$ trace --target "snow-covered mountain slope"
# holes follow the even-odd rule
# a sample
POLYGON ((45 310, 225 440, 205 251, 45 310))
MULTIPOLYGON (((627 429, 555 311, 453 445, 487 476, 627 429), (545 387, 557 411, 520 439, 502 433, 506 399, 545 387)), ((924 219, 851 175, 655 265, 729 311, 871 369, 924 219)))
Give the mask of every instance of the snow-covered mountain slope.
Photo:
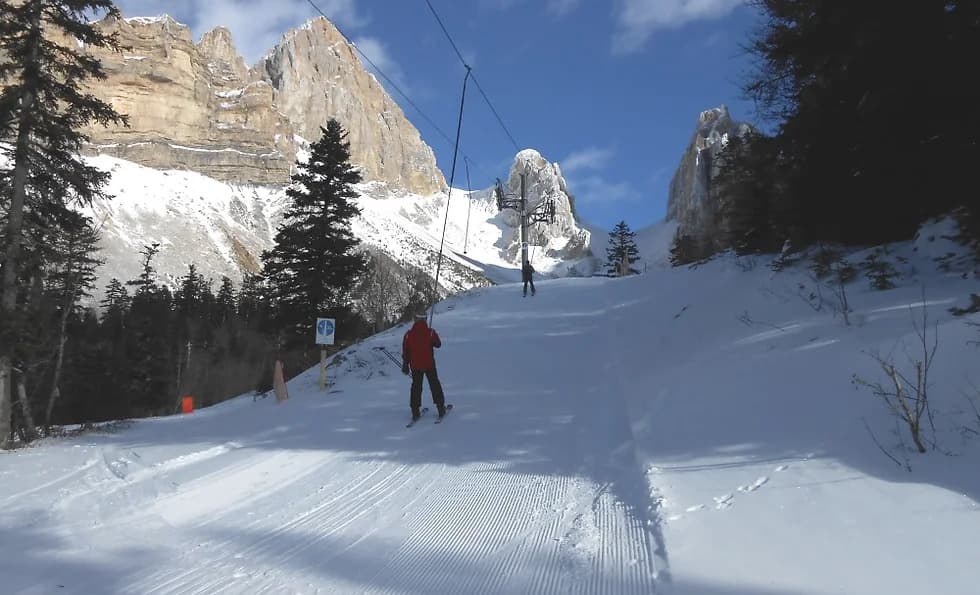
POLYGON ((643 270, 648 271, 653 268, 665 268, 670 266, 670 251, 673 243, 674 235, 678 226, 677 221, 662 221, 637 230, 635 240, 643 265, 643 270))
MULTIPOLYGON (((261 252, 270 247, 288 200, 282 187, 233 185, 192 172, 156 170, 105 155, 87 159, 113 175, 106 191, 115 198, 97 201, 88 211, 101 229, 104 266, 99 269, 95 301, 112 277, 125 281, 137 277, 141 266, 140 252, 146 244, 161 244, 154 263, 162 278, 172 280, 185 274, 189 264, 195 264, 202 275, 218 280, 223 274, 238 283, 243 271, 258 272, 261 252)), ((451 193, 426 196, 392 193, 383 185, 369 182, 357 186, 362 215, 354 221, 354 232, 369 247, 380 248, 400 263, 417 266, 434 276, 448 199, 449 209, 440 284, 445 292, 452 293, 497 282, 513 281, 519 277, 519 256, 507 249, 514 229, 504 214, 498 213, 490 191, 474 192, 472 201, 466 191, 455 189, 451 193)), ((545 247, 532 247, 535 267, 546 275, 553 270, 560 273, 581 260, 567 261, 545 247)))
POLYGON ((773 273, 765 260, 718 258, 696 268, 666 269, 626 278, 567 278, 540 282, 536 297, 522 298, 516 284, 467 291, 437 305, 434 323, 444 342, 436 357, 448 400, 457 406, 441 426, 426 421, 408 430, 408 381, 378 348, 398 349, 404 326, 378 335, 337 354, 329 370, 331 387, 319 393, 315 368, 289 382, 291 398, 283 403, 246 396, 187 416, 142 420, 110 434, 90 433, 0 455, 0 574, 8 593, 673 593, 681 595, 976 593, 976 537, 980 529, 980 423, 966 395, 979 404, 975 316, 956 319, 947 311, 980 290, 980 281, 945 256, 956 249, 936 227, 912 243, 890 247, 889 257, 904 274, 896 290, 874 292, 863 278, 849 285, 850 326, 827 305, 817 312, 807 300, 812 283, 804 267, 773 273), (877 351, 909 375, 922 348, 913 323, 926 313, 927 346, 939 336, 928 384, 933 416, 927 435, 939 448, 919 455, 882 402, 850 381, 855 374, 871 382, 888 382, 869 352, 877 351))

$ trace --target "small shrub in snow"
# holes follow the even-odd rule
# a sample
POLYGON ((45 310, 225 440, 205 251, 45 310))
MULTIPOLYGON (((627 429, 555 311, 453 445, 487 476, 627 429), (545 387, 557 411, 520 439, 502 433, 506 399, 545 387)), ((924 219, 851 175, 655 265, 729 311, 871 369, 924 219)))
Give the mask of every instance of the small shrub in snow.
POLYGON ((773 271, 778 272, 792 266, 798 262, 801 257, 799 253, 794 251, 790 241, 786 239, 779 255, 771 263, 770 267, 773 271))
POLYGON ((828 246, 821 245, 812 257, 812 261, 809 268, 818 279, 823 279, 829 276, 833 272, 834 266, 840 260, 842 256, 839 250, 828 246))
POLYGON ((900 275, 891 263, 880 258, 879 253, 876 252, 869 255, 861 264, 866 276, 871 283, 872 287, 878 290, 885 290, 892 289, 896 286, 892 280, 900 275))
POLYGON ((928 384, 928 375, 938 347, 938 328, 934 332, 931 341, 927 335, 927 314, 923 305, 921 325, 912 320, 918 339, 918 346, 921 351, 921 359, 909 357, 911 373, 903 371, 896 365, 891 357, 884 357, 877 353, 870 353, 886 376, 884 381, 869 382, 855 374, 852 381, 855 385, 869 388, 873 395, 881 399, 892 413, 900 419, 908 428, 915 446, 920 453, 926 452, 923 434, 923 422, 927 420, 932 424, 932 414, 929 403, 928 384))
POLYGON ((846 285, 856 278, 857 272, 856 268, 838 253, 826 252, 818 265, 816 257, 810 267, 813 272, 809 277, 814 284, 815 291, 808 291, 807 284, 800 284, 798 295, 802 298, 816 311, 822 311, 825 305, 831 309, 835 316, 839 315, 843 318, 845 325, 850 325, 850 308, 846 285), (834 297, 833 301, 824 297, 823 287, 829 289, 834 297), (833 260, 827 261, 827 254, 832 254, 833 260), (823 277, 831 277, 822 281, 821 273, 823 277))
POLYGON ((970 305, 965 308, 954 307, 949 310, 954 316, 961 316, 980 312, 980 295, 976 294, 971 294, 970 298, 971 302, 970 305))

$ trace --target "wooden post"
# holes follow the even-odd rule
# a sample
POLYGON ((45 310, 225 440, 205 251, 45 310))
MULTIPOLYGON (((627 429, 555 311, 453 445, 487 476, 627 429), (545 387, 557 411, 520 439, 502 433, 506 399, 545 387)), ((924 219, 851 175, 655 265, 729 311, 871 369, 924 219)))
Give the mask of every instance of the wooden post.
POLYGON ((327 385, 326 372, 326 367, 325 362, 327 353, 325 349, 321 349, 320 354, 319 386, 319 390, 323 391, 327 385))
POLYGON ((277 402, 282 402, 288 399, 288 391, 284 376, 283 366, 281 360, 277 360, 275 364, 275 369, 274 373, 273 386, 276 394, 277 402))

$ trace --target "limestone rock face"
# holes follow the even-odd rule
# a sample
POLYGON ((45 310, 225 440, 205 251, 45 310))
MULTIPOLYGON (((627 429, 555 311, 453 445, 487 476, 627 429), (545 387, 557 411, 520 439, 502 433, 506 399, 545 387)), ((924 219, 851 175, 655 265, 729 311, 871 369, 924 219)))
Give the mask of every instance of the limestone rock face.
POLYGON ((208 69, 213 77, 212 82, 219 85, 224 82, 230 88, 248 79, 249 70, 244 61, 235 48, 232 39, 230 31, 223 27, 218 27, 204 34, 197 46, 207 61, 208 69))
POLYGON ((104 29, 117 35, 124 51, 116 52, 96 49, 92 52, 102 61, 109 79, 92 86, 91 91, 129 117, 129 127, 114 126, 107 128, 96 125, 86 130, 91 140, 90 153, 103 153, 159 169, 186 169, 230 182, 265 184, 286 182, 297 152, 292 141, 292 125, 274 108, 272 88, 266 83, 248 84, 242 58, 234 51, 228 31, 219 29, 206 34, 199 45, 194 45, 189 28, 167 17, 154 18, 106 19, 100 23, 104 29))
POLYGON ((252 75, 273 85, 275 104, 290 120, 303 138, 313 142, 321 137, 320 129, 330 117, 337 118, 348 132, 353 163, 362 166, 364 179, 382 181, 394 188, 409 189, 416 194, 430 194, 447 189, 444 178, 437 168, 432 150, 422 140, 418 132, 375 78, 364 69, 354 49, 329 20, 318 18, 284 36, 278 45, 258 63, 252 75))
POLYGON ((89 154, 107 154, 159 169, 187 169, 227 182, 242 184, 284 184, 294 172, 297 154, 321 135, 319 127, 333 116, 348 130, 353 163, 362 168, 365 181, 380 181, 393 190, 422 194, 435 193, 447 187, 430 148, 377 81, 365 71, 353 50, 331 23, 321 17, 285 35, 279 45, 250 70, 235 48, 229 31, 221 27, 206 33, 195 45, 189 28, 166 16, 150 18, 105 19, 99 23, 108 33, 115 33, 124 49, 121 53, 95 48, 91 52, 102 61, 108 78, 91 86, 90 91, 129 117, 129 126, 91 127, 86 130, 91 139, 89 154))
POLYGON ((714 211, 711 199, 711 184, 717 173, 715 158, 728 142, 729 135, 745 135, 751 130, 750 125, 733 121, 727 107, 723 106, 700 112, 695 132, 671 181, 667 209, 667 221, 678 221, 678 235, 689 235, 713 243, 712 237, 718 230, 711 229, 714 211))
MULTIPOLYGON (((578 225, 575 218, 573 202, 559 165, 548 161, 536 150, 526 149, 517 154, 503 189, 508 196, 519 197, 521 190, 521 174, 526 173, 525 190, 528 211, 549 200, 555 203, 555 217, 553 223, 537 223, 532 226, 528 235, 529 243, 538 246, 545 246, 548 256, 565 261, 572 261, 591 257, 590 242, 590 233, 578 225)), ((508 255, 513 254, 515 259, 519 261, 520 243, 519 216, 515 210, 504 210, 501 216, 506 224, 515 228, 512 234, 504 238, 508 255)), ((584 274, 592 271, 579 271, 584 274)))

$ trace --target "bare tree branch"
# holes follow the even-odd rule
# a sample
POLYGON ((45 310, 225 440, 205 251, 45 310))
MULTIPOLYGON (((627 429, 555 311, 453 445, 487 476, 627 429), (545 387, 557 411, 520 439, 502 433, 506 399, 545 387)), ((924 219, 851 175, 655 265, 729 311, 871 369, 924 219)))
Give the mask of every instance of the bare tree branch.
POLYGON ((890 459, 900 467, 904 467, 907 471, 911 471, 910 467, 907 463, 904 465, 894 456, 885 449, 877 439, 864 418, 862 418, 862 421, 871 438, 878 448, 890 459))

